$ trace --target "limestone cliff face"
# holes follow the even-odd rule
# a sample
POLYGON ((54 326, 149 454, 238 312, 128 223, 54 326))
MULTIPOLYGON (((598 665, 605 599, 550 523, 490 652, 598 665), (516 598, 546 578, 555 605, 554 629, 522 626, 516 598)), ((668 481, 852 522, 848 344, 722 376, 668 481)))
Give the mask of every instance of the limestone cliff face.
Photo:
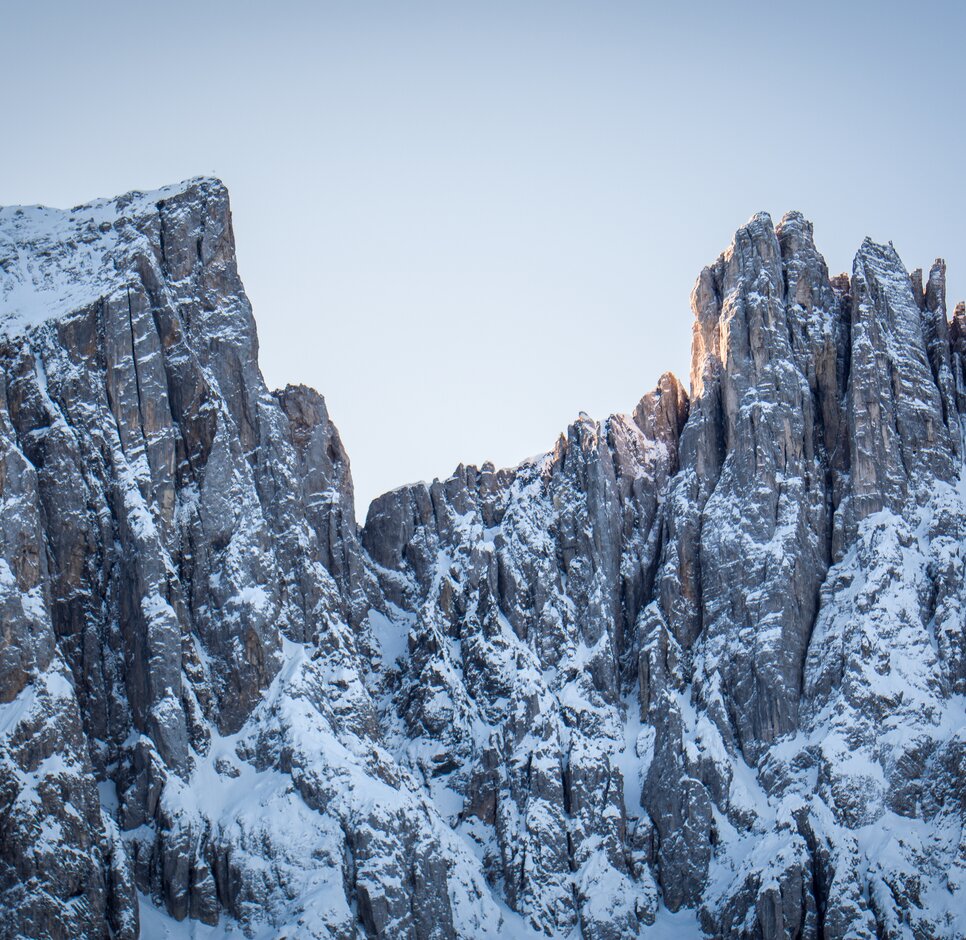
POLYGON ((386 934, 453 920, 453 899, 468 894, 459 914, 464 936, 501 918, 483 879, 465 865, 450 879, 444 861, 467 856, 417 787, 378 746, 379 712, 366 687, 372 652, 361 630, 369 582, 353 517, 348 462, 320 397, 306 388, 269 393, 258 371, 254 323, 235 265, 227 192, 217 181, 197 180, 178 187, 61 212, 31 208, 3 210, 3 407, 4 591, 2 787, 2 887, 9 935, 70 937, 137 934, 137 886, 177 918, 299 923, 319 935, 355 936, 360 919, 386 934))
POLYGON ((863 243, 850 276, 831 277, 802 215, 754 216, 695 284, 691 395, 669 374, 628 415, 576 420, 549 453, 512 469, 461 467, 448 479, 400 488, 377 499, 357 527, 348 459, 320 395, 301 386, 270 393, 258 372, 255 324, 236 269, 227 193, 206 178, 62 212, 34 207, 0 209, 0 900, 2 937, 156 936, 188 917, 250 936, 387 937, 580 936, 604 940, 647 936, 654 922, 717 937, 959 937, 966 931, 966 770, 963 416, 966 412, 966 313, 947 318, 943 262, 909 275, 891 246, 863 243))

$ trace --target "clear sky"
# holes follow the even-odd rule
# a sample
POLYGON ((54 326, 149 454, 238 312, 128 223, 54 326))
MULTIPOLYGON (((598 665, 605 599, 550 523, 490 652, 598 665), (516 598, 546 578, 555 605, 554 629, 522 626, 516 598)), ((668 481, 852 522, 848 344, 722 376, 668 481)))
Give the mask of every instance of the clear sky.
POLYGON ((847 270, 863 236, 893 241, 909 268, 947 257, 951 301, 966 295, 966 85, 963 62, 966 4, 959 2, 565 2, 169 2, 162 4, 1 0, 0 202, 63 206, 207 173, 221 177, 231 189, 240 267, 259 325, 262 367, 270 386, 306 382, 323 392, 352 459, 360 517, 373 496, 400 483, 446 475, 460 462, 511 464, 546 449, 581 409, 599 418, 631 408, 667 368, 687 379, 691 319, 688 296, 695 277, 754 211, 800 209, 815 223, 817 241, 834 271, 847 270))

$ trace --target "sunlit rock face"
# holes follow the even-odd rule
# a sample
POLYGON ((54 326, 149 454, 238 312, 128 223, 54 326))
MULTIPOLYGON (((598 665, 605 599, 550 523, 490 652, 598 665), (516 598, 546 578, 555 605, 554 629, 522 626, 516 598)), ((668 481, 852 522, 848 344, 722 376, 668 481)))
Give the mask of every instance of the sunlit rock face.
POLYGON ((203 179, 62 211, 31 207, 0 209, 0 904, 0 937, 185 937, 199 920, 209 936, 380 938, 578 937, 623 940, 639 936, 955 938, 966 934, 966 583, 966 486, 962 474, 966 313, 947 318, 944 263, 909 274, 891 246, 863 243, 849 275, 830 276, 804 217, 755 215, 695 284, 691 393, 669 374, 631 412, 598 422, 581 414, 548 453, 511 469, 460 467, 447 479, 399 488, 377 499, 357 526, 348 458, 321 396, 301 385, 270 392, 258 372, 255 324, 237 272, 227 193, 218 180, 203 179))

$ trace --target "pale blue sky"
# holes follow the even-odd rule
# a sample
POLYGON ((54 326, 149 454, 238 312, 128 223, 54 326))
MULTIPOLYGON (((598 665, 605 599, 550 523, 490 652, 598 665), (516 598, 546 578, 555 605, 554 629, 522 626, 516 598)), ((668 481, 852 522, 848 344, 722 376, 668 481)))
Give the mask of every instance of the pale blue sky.
POLYGON ((231 189, 241 271, 259 322, 263 372, 272 386, 302 381, 323 392, 351 456, 361 517, 371 497, 402 482, 448 474, 459 461, 509 464, 546 449, 580 409, 599 417, 630 409, 667 368, 687 379, 691 323, 688 296, 695 277, 754 211, 804 210, 833 271, 847 270, 863 235, 894 242, 908 267, 927 266, 939 254, 949 261, 950 302, 966 294, 964 3, 636 3, 616 2, 284 3, 1 3, 2 88, 0 202, 65 205, 207 173, 220 176, 231 189))

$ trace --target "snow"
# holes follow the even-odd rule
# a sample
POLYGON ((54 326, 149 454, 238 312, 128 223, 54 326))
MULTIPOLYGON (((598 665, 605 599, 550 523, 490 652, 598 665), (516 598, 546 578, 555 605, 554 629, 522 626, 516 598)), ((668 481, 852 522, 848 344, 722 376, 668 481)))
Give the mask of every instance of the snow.
POLYGON ((410 630, 416 615, 407 613, 395 608, 391 619, 379 611, 371 608, 368 613, 368 620, 370 628, 379 646, 382 662, 385 667, 390 668, 402 657, 408 652, 408 638, 410 630))
POLYGON ((662 905, 657 912, 654 924, 643 929, 640 935, 643 940, 704 940, 705 936, 700 929, 695 911, 686 908, 675 912, 670 911, 662 905))
POLYGON ((626 718, 624 725, 623 748, 614 756, 613 763, 620 770, 623 781, 623 793, 626 813, 629 818, 640 817, 644 811, 639 803, 644 782, 653 754, 655 735, 653 727, 643 725, 640 716, 640 707, 634 695, 625 697, 626 718))
POLYGON ((35 704, 37 693, 34 683, 25 687, 11 702, 0 704, 0 740, 12 732, 31 711, 35 704))
POLYGON ((268 609, 271 603, 269 595, 265 588, 261 585, 246 585, 232 598, 228 602, 229 604, 247 606, 260 611, 268 609))
POLYGON ((33 683, 27 685, 12 702, 0 704, 0 745, 3 738, 13 733, 21 722, 33 715, 34 711, 46 708, 55 708, 73 698, 74 692, 73 687, 59 658, 55 658, 48 669, 37 677, 33 683))
MULTIPOLYGON (((218 940, 228 936, 239 937, 246 936, 236 925, 233 930, 231 922, 223 919, 218 926, 209 926, 195 920, 187 919, 179 922, 154 905, 151 898, 139 892, 138 897, 140 920, 140 935, 147 940, 218 940)), ((266 930, 252 936, 252 940, 267 940, 278 935, 273 931, 266 930)))
POLYGON ((135 249, 151 251, 149 240, 136 229, 135 221, 157 212, 157 202, 183 193, 203 180, 197 178, 172 186, 109 200, 102 199, 67 210, 38 206, 0 206, 0 332, 13 336, 117 294, 126 288, 129 274, 122 258, 135 249))
POLYGON ((118 811, 120 804, 116 785, 113 780, 102 780, 97 783, 99 793, 101 808, 110 816, 114 816, 118 811))

